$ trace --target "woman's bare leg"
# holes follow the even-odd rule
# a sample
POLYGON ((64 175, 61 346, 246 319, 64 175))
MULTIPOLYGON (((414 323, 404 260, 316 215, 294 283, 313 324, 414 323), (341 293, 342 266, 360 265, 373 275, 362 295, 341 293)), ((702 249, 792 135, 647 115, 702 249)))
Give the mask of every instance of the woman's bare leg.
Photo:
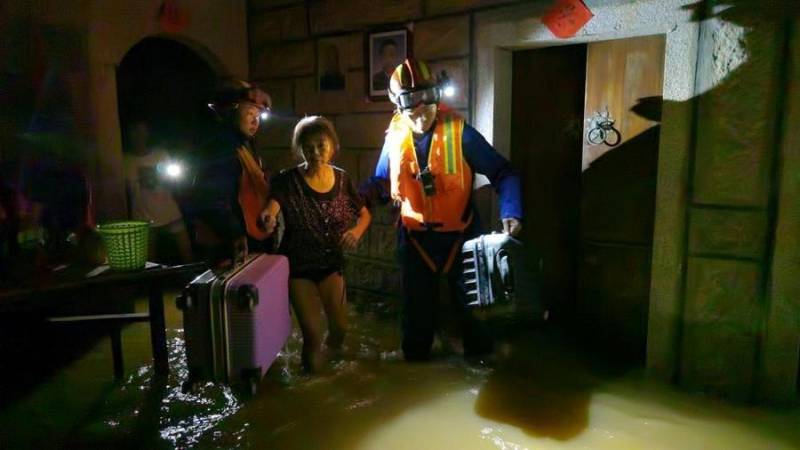
POLYGON ((302 279, 291 279, 289 285, 292 304, 302 332, 303 340, 302 362, 305 370, 312 373, 320 371, 324 365, 324 360, 321 349, 323 338, 322 316, 320 305, 320 293, 316 284, 310 280, 302 279))
POLYGON ((330 275, 318 283, 320 297, 327 317, 328 325, 328 336, 326 342, 327 346, 334 350, 340 349, 347 331, 347 306, 345 286, 344 280, 341 274, 337 272, 330 275))

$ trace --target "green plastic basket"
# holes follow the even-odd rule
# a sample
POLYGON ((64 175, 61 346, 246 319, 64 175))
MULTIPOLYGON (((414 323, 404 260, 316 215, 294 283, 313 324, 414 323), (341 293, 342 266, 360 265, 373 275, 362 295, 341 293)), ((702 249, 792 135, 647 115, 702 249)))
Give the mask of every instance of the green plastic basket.
POLYGON ((117 270, 135 270, 144 268, 147 260, 149 231, 150 223, 142 221, 121 221, 97 225, 97 229, 101 236, 106 248, 110 268, 117 270))

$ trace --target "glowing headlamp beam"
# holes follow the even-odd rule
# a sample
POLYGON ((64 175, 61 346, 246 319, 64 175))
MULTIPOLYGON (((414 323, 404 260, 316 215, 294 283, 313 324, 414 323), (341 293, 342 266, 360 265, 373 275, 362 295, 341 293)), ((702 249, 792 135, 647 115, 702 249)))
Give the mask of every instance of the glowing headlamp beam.
POLYGON ((175 162, 168 162, 164 168, 164 173, 168 178, 176 179, 182 177, 184 170, 183 166, 179 163, 175 162))

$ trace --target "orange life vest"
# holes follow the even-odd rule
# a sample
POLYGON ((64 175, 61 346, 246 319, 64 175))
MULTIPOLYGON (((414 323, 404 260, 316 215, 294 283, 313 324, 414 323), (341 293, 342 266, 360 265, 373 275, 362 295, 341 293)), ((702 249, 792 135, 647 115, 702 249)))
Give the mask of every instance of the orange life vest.
POLYGON ((268 186, 266 178, 262 168, 258 161, 254 157, 250 151, 243 147, 237 148, 237 155, 242 167, 242 171, 239 182, 238 202, 241 208, 246 228, 247 234, 254 239, 259 240, 264 240, 267 236, 266 231, 258 226, 258 222, 260 214, 266 206, 268 194, 268 186))
POLYGON ((473 174, 471 169, 464 159, 462 151, 462 133, 465 121, 456 113, 440 109, 437 113, 437 118, 431 141, 427 167, 434 176, 435 194, 429 197, 424 194, 422 184, 418 177, 420 169, 415 150, 412 132, 402 121, 400 114, 395 114, 390 124, 387 134, 387 140, 391 146, 389 150, 391 191, 392 198, 401 204, 401 222, 410 230, 432 230, 444 232, 465 230, 471 220, 471 215, 466 215, 472 187, 473 174))

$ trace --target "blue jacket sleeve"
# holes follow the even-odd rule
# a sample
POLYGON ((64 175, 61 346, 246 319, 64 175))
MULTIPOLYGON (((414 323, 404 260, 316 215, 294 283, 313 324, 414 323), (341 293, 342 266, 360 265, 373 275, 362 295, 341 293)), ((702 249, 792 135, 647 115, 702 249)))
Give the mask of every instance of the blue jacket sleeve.
POLYGON ((382 149, 372 178, 389 181, 389 150, 385 142, 382 149))
POLYGON ((521 200, 519 177, 512 168, 509 161, 493 148, 479 132, 469 125, 465 124, 462 136, 462 147, 465 158, 473 171, 484 175, 488 178, 498 194, 500 213, 501 218, 514 218, 521 219, 523 214, 521 200))
POLYGON ((373 205, 389 203, 390 198, 389 189, 388 185, 390 176, 389 152, 388 147, 384 144, 372 177, 366 180, 360 185, 358 190, 365 206, 370 210, 373 205))

